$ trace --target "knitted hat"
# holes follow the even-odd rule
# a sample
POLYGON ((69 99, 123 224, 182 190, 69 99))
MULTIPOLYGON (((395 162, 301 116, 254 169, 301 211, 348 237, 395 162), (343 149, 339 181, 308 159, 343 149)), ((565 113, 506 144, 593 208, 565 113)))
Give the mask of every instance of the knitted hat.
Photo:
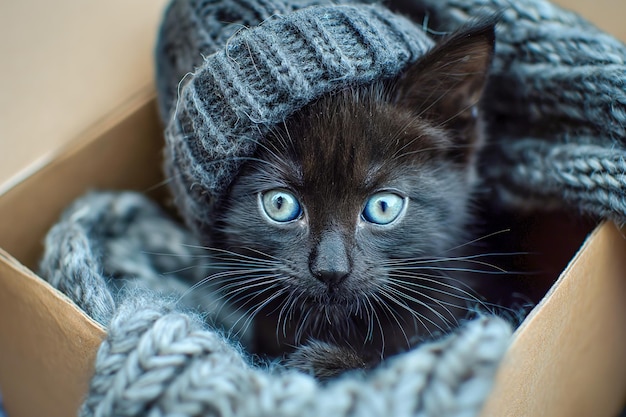
POLYGON ((166 137, 166 171, 179 208, 190 226, 204 230, 211 225, 213 208, 228 188, 243 162, 254 153, 257 144, 271 128, 308 103, 326 93, 348 86, 368 83, 397 75, 408 64, 420 57, 433 44, 421 28, 404 18, 376 5, 313 5, 297 2, 265 1, 251 5, 244 1, 225 0, 212 3, 184 1, 174 2, 167 13, 157 53, 158 59, 161 115, 167 120, 166 137), (202 29, 182 51, 177 49, 181 42, 178 38, 181 26, 188 29, 189 25, 202 29), (184 71, 191 70, 188 48, 197 48, 196 56, 205 55, 200 67, 189 77, 184 78, 184 71), (178 101, 174 103, 175 92, 182 77, 178 101), (226 25, 221 19, 238 22, 226 25), (219 40, 226 43, 218 47, 219 40), (246 27, 257 22, 255 27, 246 27))

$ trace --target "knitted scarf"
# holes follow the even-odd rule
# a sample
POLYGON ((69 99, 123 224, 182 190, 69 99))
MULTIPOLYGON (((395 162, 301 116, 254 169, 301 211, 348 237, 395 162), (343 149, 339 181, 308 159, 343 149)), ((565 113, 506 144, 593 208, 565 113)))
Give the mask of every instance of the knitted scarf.
POLYGON ((277 364, 254 364, 241 344, 228 338, 232 317, 222 311, 205 289, 189 304, 203 306, 195 312, 178 302, 186 288, 206 274, 206 257, 191 234, 166 216, 155 204, 139 194, 130 192, 110 193, 90 193, 74 203, 49 233, 41 269, 50 282, 62 290, 86 312, 107 326, 108 333, 98 352, 91 387, 81 410, 80 416, 285 416, 467 416, 477 414, 489 391, 497 365, 509 342, 511 328, 505 321, 496 317, 482 317, 470 322, 457 332, 397 357, 368 374, 348 374, 323 386, 310 375, 284 369, 277 364))

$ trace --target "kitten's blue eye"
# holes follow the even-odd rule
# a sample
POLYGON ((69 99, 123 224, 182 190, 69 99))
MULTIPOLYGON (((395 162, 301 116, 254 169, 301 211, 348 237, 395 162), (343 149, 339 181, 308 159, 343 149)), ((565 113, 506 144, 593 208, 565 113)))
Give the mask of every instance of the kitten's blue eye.
POLYGON ((282 223, 290 222, 296 219, 301 215, 302 211, 301 207, 296 197, 291 193, 285 190, 271 190, 262 194, 261 199, 261 203, 265 214, 272 220, 282 223))
POLYGON ((399 195, 391 192, 382 192, 372 195, 366 203, 365 207, 362 214, 363 218, 368 222, 380 225, 388 225, 397 219, 400 215, 405 204, 405 199, 399 195))

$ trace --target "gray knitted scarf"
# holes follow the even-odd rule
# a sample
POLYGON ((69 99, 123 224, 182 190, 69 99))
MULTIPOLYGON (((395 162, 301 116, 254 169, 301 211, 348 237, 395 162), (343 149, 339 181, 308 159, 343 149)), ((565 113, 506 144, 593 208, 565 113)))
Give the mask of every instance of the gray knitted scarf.
POLYGON ((469 323, 456 333, 397 357, 367 375, 347 375, 323 386, 309 375, 284 369, 276 364, 254 365, 240 344, 228 339, 229 322, 221 320, 229 315, 220 311, 210 293, 205 291, 191 303, 203 307, 195 312, 176 302, 188 286, 206 275, 206 257, 191 234, 162 213, 158 207, 139 193, 90 193, 74 203, 49 233, 41 269, 50 282, 63 291, 91 316, 107 326, 108 333, 97 354, 94 376, 80 416, 276 416, 469 416, 477 414, 488 393, 498 363, 508 345, 511 329, 505 321, 496 317, 483 317, 469 323))
MULTIPOLYGON (((157 80, 161 115, 166 125, 166 170, 175 199, 189 230, 175 223, 141 195, 130 193, 92 193, 77 201, 49 233, 40 274, 67 295, 88 314, 107 327, 108 334, 99 351, 90 390, 80 414, 84 416, 308 416, 470 416, 478 414, 510 335, 510 326, 496 317, 481 317, 464 325, 455 333, 394 358, 367 374, 348 374, 324 386, 308 376, 270 364, 254 365, 245 352, 246 339, 236 343, 227 336, 236 321, 209 291, 188 305, 202 307, 196 312, 178 302, 182 293, 206 274, 206 259, 192 231, 211 230, 211 210, 223 195, 244 160, 251 155, 269 128, 311 100, 335 89, 395 75, 433 44, 421 27, 376 5, 328 3, 322 0, 173 0, 165 15, 157 48, 157 80)), ((434 33, 448 33, 474 17, 500 12, 495 59, 486 94, 489 144, 481 158, 481 177, 494 198, 521 210, 558 206, 623 223, 626 219, 626 98, 623 93, 626 47, 577 16, 541 0, 415 0, 396 5, 434 33)))

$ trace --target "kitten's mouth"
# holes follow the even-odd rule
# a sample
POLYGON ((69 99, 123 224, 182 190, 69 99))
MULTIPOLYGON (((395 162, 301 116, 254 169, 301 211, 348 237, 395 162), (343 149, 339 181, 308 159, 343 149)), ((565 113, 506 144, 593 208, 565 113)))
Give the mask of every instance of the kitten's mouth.
POLYGON ((324 309, 330 309, 337 313, 343 313, 347 315, 353 310, 355 305, 362 302, 362 297, 360 297, 352 291, 349 291, 344 288, 335 287, 333 288, 329 287, 323 291, 308 298, 308 307, 316 307, 324 309))
POLYGON ((340 282, 323 282, 317 281, 316 284, 310 285, 299 291, 306 298, 305 308, 317 307, 322 308, 330 308, 343 311, 353 311, 356 305, 362 305, 367 302, 368 292, 366 288, 361 287, 357 287, 348 279, 340 282))

